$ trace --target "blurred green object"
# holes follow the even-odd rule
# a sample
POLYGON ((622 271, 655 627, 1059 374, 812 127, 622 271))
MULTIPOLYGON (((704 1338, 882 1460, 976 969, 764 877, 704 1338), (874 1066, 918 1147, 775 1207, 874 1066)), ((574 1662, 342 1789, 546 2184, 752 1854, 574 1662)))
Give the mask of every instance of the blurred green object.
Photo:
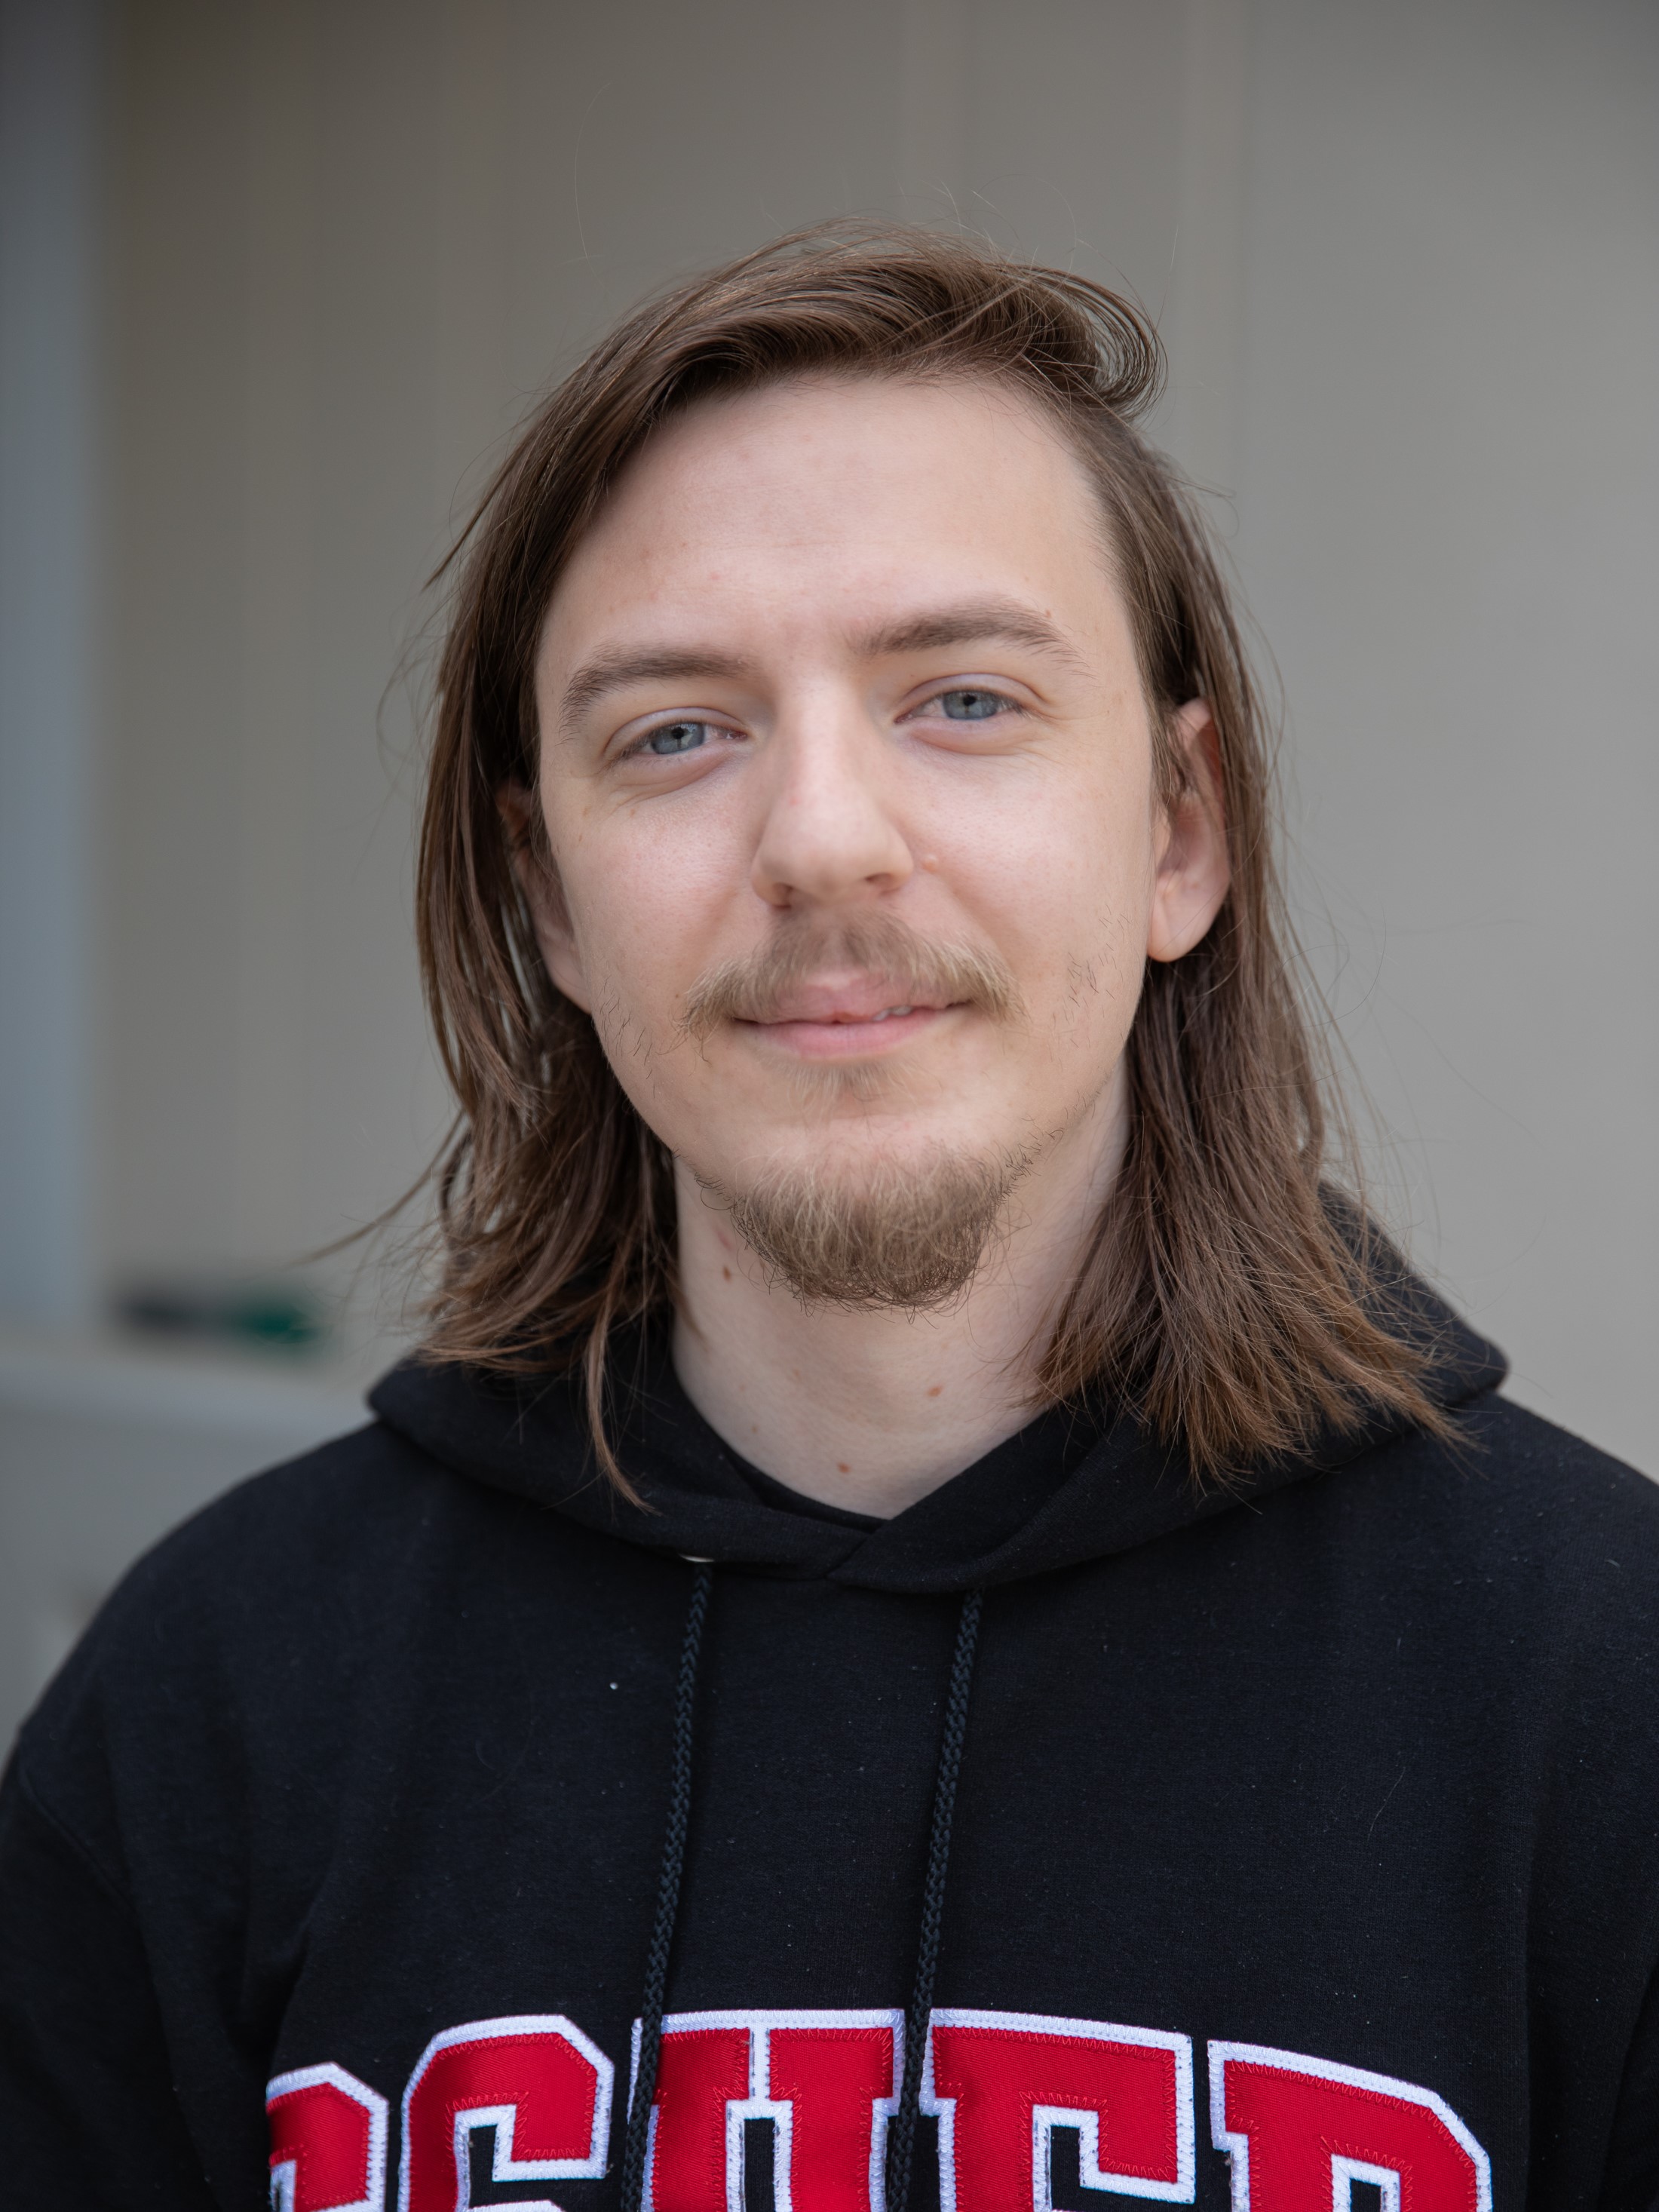
POLYGON ((134 1285, 115 1299, 116 1316, 127 1328, 179 1340, 292 1352, 314 1352, 329 1346, 334 1329, 329 1307, 322 1297, 307 1285, 273 1281, 231 1280, 228 1281, 164 1281, 134 1285))

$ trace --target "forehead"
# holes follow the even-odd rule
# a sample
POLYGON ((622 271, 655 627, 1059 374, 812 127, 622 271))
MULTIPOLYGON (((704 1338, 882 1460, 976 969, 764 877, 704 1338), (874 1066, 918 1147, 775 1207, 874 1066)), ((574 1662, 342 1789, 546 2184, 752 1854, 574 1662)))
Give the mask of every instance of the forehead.
POLYGON ((619 623, 657 628, 724 612, 861 626, 906 600, 992 592, 1020 598, 1064 625, 1122 629, 1098 496, 1077 453, 1036 403, 994 383, 804 377, 739 395, 702 400, 666 424, 630 463, 571 557, 550 606, 544 651, 557 661, 619 623))

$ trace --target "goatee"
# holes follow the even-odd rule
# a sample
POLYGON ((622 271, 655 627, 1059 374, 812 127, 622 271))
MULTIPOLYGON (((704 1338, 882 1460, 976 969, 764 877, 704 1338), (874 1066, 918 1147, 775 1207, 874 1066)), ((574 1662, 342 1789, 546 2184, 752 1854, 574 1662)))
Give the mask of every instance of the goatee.
POLYGON ((933 1309, 947 1304, 966 1290, 979 1271, 1003 1221, 1008 1199, 1030 1163, 1023 1154, 991 1163, 941 1152, 923 1163, 877 1161, 852 1186, 830 1171, 796 1169, 767 1176, 740 1194, 710 1189, 726 1204, 733 1226, 762 1261, 804 1303, 854 1309, 933 1309))

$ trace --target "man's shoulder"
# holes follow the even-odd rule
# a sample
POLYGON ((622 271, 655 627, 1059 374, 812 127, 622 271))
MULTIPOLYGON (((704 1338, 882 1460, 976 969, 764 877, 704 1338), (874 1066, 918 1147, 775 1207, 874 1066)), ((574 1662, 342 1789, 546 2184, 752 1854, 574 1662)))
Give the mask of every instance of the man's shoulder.
MULTIPOLYGON (((1464 1409, 1463 1416, 1481 1442, 1517 1480, 1538 1479, 1551 1486, 1587 1484, 1599 1492, 1623 1495, 1631 1502, 1659 1498, 1659 1483, 1615 1455, 1511 1398, 1501 1389, 1482 1393, 1464 1409)), ((1647 1510, 1647 1504, 1637 1504, 1636 1510, 1647 1510)))
POLYGON ((1414 1434, 1338 1472, 1330 1485, 1330 1504, 1350 1519, 1354 1542, 1370 1554, 1377 1577, 1397 1585, 1401 1597, 1454 1613, 1474 1640, 1494 1634, 1516 1653, 1553 1645, 1563 1656, 1621 1654, 1659 1666, 1659 1485, 1624 1462, 1495 1391, 1460 1409, 1449 1440, 1414 1434))
POLYGON ((252 1686, 326 1674, 337 1693, 379 1640, 385 1623, 424 1597, 442 1605, 445 1578, 463 1583, 491 1556, 532 1543, 556 1548, 599 1541, 528 1503, 459 1475, 379 1420, 242 1480, 174 1529, 132 1566, 106 1600, 23 1731, 25 1747, 38 1753, 86 1721, 88 1705, 138 1721, 141 1709, 179 1695, 192 1708, 213 1700, 215 1683, 234 1706, 252 1686))
POLYGON ((1594 1547, 1606 1534, 1625 1533, 1638 1558, 1659 1571, 1659 1485, 1626 1462, 1495 1390, 1460 1410, 1450 1442, 1419 1440, 1415 1453, 1418 1484, 1437 1489, 1449 1514, 1467 1525, 1472 1536, 1494 1544, 1543 1540, 1551 1556, 1565 1566, 1583 1547, 1594 1547))
POLYGON ((226 1805, 259 1793, 250 1776, 304 1776, 325 1793, 387 1704, 425 1661, 439 1668, 492 1616, 496 1593, 527 1572, 549 1590, 547 1629, 556 1646, 562 1609, 577 1636, 582 1590, 606 1583, 593 1555, 621 1549, 529 1502, 460 1476, 377 1420, 245 1480, 186 1521, 134 1565, 106 1601, 20 1734, 18 1780, 119 1888, 125 1836, 168 1826, 173 1800, 226 1805))
POLYGON ((320 1583, 361 1577, 368 1587, 384 1583, 386 1568, 433 1524, 477 1519, 488 1522, 514 1510, 513 1502, 462 1478, 377 1419, 240 1481, 175 1528, 133 1565, 105 1609, 116 1620, 137 1606, 148 1612, 252 1583, 290 1603, 320 1583))

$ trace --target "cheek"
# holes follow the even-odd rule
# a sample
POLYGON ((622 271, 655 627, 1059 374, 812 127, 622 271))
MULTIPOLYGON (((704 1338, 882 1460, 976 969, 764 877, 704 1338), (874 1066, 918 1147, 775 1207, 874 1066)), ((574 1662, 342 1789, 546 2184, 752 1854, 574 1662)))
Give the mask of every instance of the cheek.
POLYGON ((730 873, 717 821, 703 817, 694 824, 671 805, 611 811, 588 805, 581 791, 556 790, 546 801, 550 831, 560 864, 573 939, 591 990, 602 1036, 619 1022, 644 1035, 671 1027, 679 1000, 708 958, 708 937, 723 901, 730 873))
POLYGON ((1020 981, 1036 1029, 1079 1047, 1097 1036, 1103 1048, 1115 1052, 1131 1018, 1141 984, 1154 881, 1148 799, 1140 790, 1102 785, 1079 791, 1074 783, 1051 802, 1000 809, 993 833, 979 838, 967 866, 976 889, 971 895, 1020 981))

